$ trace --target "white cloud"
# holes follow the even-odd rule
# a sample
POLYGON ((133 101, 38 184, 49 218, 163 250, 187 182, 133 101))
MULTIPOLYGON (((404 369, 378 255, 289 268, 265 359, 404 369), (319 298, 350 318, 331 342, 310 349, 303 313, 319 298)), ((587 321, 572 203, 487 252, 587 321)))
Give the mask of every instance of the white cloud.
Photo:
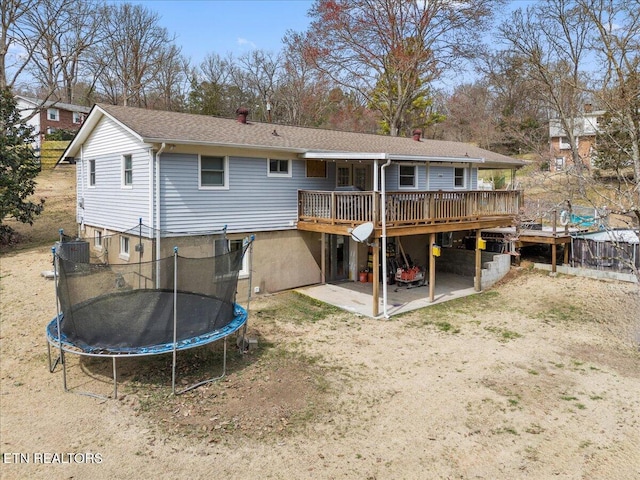
POLYGON ((256 44, 251 41, 247 39, 239 37, 237 40, 238 45, 243 46, 248 46, 252 48, 256 48, 256 44))

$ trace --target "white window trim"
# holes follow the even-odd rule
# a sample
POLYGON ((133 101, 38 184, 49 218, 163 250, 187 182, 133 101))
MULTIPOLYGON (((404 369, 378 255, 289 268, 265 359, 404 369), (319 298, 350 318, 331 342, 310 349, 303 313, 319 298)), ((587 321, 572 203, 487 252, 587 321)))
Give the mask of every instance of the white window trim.
POLYGON ((60 113, 59 109, 55 108, 48 108, 47 111, 47 120, 50 121, 60 121, 60 113), (51 118, 50 113, 55 113, 55 118, 51 118))
POLYGON ((267 177, 292 178, 292 162, 290 159, 268 158, 266 164, 267 170, 267 177), (270 163, 272 160, 282 162, 287 162, 287 173, 275 172, 270 172, 270 163))
POLYGON ((453 188, 459 190, 463 190, 467 189, 468 181, 468 169, 463 167, 454 167, 453 174, 453 188), (456 169, 461 169, 463 170, 462 181, 463 179, 463 184, 462 186, 458 186, 454 183, 456 183, 456 169))
MULTIPOLYGON (((249 261, 250 249, 247 249, 244 254, 242 260, 242 265, 240 270, 238 273, 238 279, 249 278, 249 261)), ((245 249, 244 239, 229 239, 228 242, 234 241, 238 242, 238 241, 242 243, 241 248, 245 249)))
POLYGON ((418 169, 416 165, 401 165, 401 163, 398 167, 398 186, 399 190, 417 190, 419 181, 418 180, 418 169), (412 167, 414 170, 414 185, 410 186, 404 185, 401 184, 401 167, 412 167))
POLYGON ((571 145, 570 145, 568 137, 564 136, 560 136, 559 139, 559 149, 562 150, 567 150, 571 149, 571 145))
POLYGON ((94 248, 97 250, 102 251, 103 249, 104 239, 104 235, 102 231, 100 230, 94 230, 94 248), (99 244, 98 242, 99 239, 99 244))
POLYGON ((119 257, 120 259, 127 260, 127 262, 130 258, 130 256, 131 242, 130 237, 126 236, 120 236, 119 257), (125 243, 125 239, 126 239, 128 240, 127 245, 127 250, 125 253, 124 249, 125 243))
POLYGON ((133 189, 133 155, 129 154, 123 154, 121 157, 121 189, 133 189), (127 184, 125 181, 126 176, 125 171, 125 159, 128 155, 131 159, 131 183, 127 184))
POLYGON ((97 164, 95 159, 89 159, 87 164, 87 182, 88 188, 95 188, 97 183, 97 164), (91 167, 92 163, 94 168, 93 167, 94 180, 92 184, 91 177, 91 167))
POLYGON ((219 186, 211 185, 202 185, 202 164, 202 157, 203 155, 199 154, 198 157, 198 169, 197 173, 198 177, 198 188, 201 190, 229 190, 229 160, 228 156, 216 155, 205 155, 203 156, 210 157, 219 157, 223 158, 224 178, 224 185, 219 186))

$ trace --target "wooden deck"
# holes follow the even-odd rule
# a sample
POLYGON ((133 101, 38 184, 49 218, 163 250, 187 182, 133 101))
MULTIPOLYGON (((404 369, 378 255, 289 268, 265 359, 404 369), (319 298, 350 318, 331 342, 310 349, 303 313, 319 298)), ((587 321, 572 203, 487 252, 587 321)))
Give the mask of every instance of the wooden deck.
MULTIPOLYGON (((497 227, 513 225, 522 203, 522 191, 482 191, 438 191, 390 192, 386 193, 386 226, 389 235, 399 236, 497 227)), ((382 225, 381 192, 371 192, 305 191, 298 192, 298 229, 346 235, 350 228, 371 221, 374 225, 374 236, 379 238, 382 225)))

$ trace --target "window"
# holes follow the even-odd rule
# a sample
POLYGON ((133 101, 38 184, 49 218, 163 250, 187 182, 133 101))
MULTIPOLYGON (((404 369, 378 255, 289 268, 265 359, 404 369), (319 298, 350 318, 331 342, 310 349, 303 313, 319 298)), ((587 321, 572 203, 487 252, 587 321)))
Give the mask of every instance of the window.
MULTIPOLYGON (((244 239, 232 239, 230 240, 216 240, 215 245, 215 255, 216 257, 230 253, 243 250, 244 246, 244 239)), ((231 271, 230 257, 222 257, 226 260, 224 262, 216 261, 215 268, 216 275, 228 275, 231 271)), ((242 259, 242 265, 238 274, 240 278, 249 276, 249 263, 248 258, 249 254, 247 250, 242 259)))
POLYGON ((96 161, 94 160, 89 160, 89 169, 88 173, 89 179, 89 186, 95 186, 96 182, 96 161))
POLYGON ((399 166, 399 184, 400 188, 412 188, 417 186, 416 178, 416 166, 399 166))
POLYGON ((563 136, 559 138, 559 148, 562 150, 566 150, 571 148, 569 141, 570 140, 566 137, 563 136))
POLYGON ((83 117, 81 113, 79 112, 75 112, 74 110, 73 115, 73 122, 74 124, 78 124, 82 123, 83 117))
POLYGON ((340 187, 347 186, 351 185, 351 166, 337 166, 337 174, 336 172, 337 186, 340 187))
POLYGON ((200 158, 200 187, 207 188, 227 188, 228 182, 228 174, 227 161, 226 157, 202 156, 200 158))
POLYGON ((56 132, 57 130, 56 128, 52 127, 48 126, 50 127, 47 127, 46 132, 47 135, 50 135, 56 132))
POLYGON ((94 234, 94 245, 97 249, 101 249, 102 247, 102 238, 103 236, 101 231, 95 231, 94 234))
POLYGON ((59 110, 56 108, 50 108, 48 109, 47 110, 47 119, 51 121, 59 121, 59 110))
POLYGON ((465 168, 455 168, 454 171, 454 187, 457 188, 465 188, 466 184, 465 168))
POLYGON ((268 176, 291 177, 290 164, 290 160, 270 159, 268 161, 268 176))
POLYGON ((122 176, 122 185, 129 187, 133 185, 133 174, 132 155, 124 155, 122 158, 122 169, 123 167, 122 176))
POLYGON ((564 170, 565 161, 564 157, 559 157, 555 159, 555 169, 556 171, 560 171, 564 170))
MULTIPOLYGON (((239 277, 245 277, 249 275, 248 258, 249 254, 248 250, 243 257, 242 261, 242 265, 239 273, 239 277)), ((229 240, 229 248, 230 252, 241 250, 244 248, 244 241, 241 239, 237 239, 233 240, 229 240)))
POLYGON ((130 238, 126 236, 121 236, 120 239, 120 251, 119 256, 123 259, 128 260, 130 255, 130 238))

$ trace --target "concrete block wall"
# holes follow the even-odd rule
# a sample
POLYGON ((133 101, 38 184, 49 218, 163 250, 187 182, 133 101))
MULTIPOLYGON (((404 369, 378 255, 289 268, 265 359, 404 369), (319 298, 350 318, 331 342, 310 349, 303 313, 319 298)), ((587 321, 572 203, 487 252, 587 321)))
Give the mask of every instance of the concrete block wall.
MULTIPOLYGON (((475 278, 475 251, 471 250, 450 248, 443 248, 440 256, 436 261, 436 267, 437 271, 442 271, 475 278)), ((488 288, 504 277, 509 271, 511 264, 511 259, 510 255, 483 251, 481 260, 482 264, 481 289, 488 288)))
POLYGON ((486 262, 484 262, 481 274, 481 289, 483 290, 491 286, 500 280, 509 272, 511 265, 511 256, 507 254, 493 254, 493 260, 486 262))

